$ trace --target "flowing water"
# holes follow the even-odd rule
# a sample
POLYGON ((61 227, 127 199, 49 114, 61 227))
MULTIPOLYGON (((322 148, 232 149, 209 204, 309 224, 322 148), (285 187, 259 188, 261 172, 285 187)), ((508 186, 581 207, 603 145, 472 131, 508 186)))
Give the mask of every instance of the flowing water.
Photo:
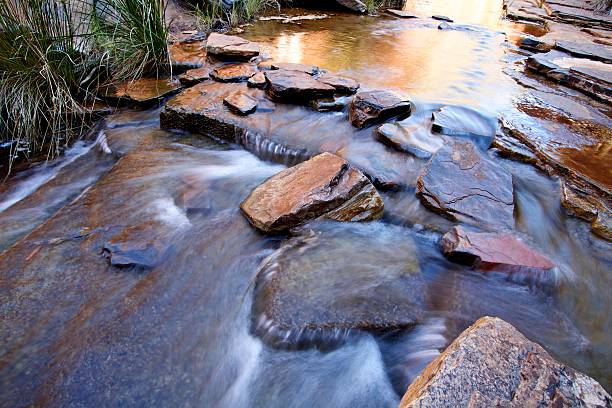
MULTIPOLYGON (((560 206, 559 181, 530 166, 490 155, 513 175, 517 233, 559 265, 553 275, 534 283, 529 277, 477 272, 447 260, 439 250, 437 241, 454 223, 423 208, 411 188, 381 192, 386 210, 382 220, 358 225, 315 221, 306 227, 306 249, 283 247, 301 237, 265 236, 255 231, 241 215, 238 205, 262 180, 305 158, 300 151, 251 135, 242 145, 220 144, 204 136, 159 130, 159 110, 118 112, 109 118, 100 138, 75 144, 63 157, 17 174, 3 186, 0 201, 0 369, 0 406, 49 405, 53 406, 396 407, 409 382, 465 328, 483 315, 500 316, 545 348, 559 360, 593 376, 608 390, 612 386, 611 245, 591 235, 587 223, 567 217, 560 206), (359 330, 318 333, 276 333, 252 308, 257 274, 282 256, 291 268, 315 273, 320 279, 310 283, 310 303, 343 298, 366 287, 374 296, 389 292, 403 297, 397 285, 409 270, 420 274, 419 291, 405 294, 421 304, 421 323, 414 328, 371 333, 359 330), (154 243, 161 250, 151 270, 112 268, 101 249, 110 237, 124 236, 132 225, 142 229, 129 230, 133 240, 154 243)), ((442 103, 475 109, 485 121, 466 115, 458 119, 473 127, 487 126, 500 115, 520 115, 529 76, 506 74, 516 54, 501 32, 517 29, 499 21, 499 1, 414 1, 406 6, 419 15, 444 14, 455 19, 460 29, 438 30, 439 21, 427 19, 411 20, 338 14, 329 19, 289 24, 258 22, 244 35, 261 42, 276 61, 312 63, 358 79, 364 88, 389 88, 410 94, 417 108, 410 119, 415 127, 442 103)), ((308 132, 313 138, 345 138, 339 122, 343 114, 331 113, 326 121, 314 117, 308 128, 293 122, 290 108, 283 124, 267 124, 291 133, 308 132)), ((367 162, 379 146, 361 133, 362 144, 352 145, 351 158, 367 162)), ((582 116, 609 128, 611 124, 598 106, 586 103, 582 116)), ((587 98, 543 84, 547 93, 576 104, 587 98)))

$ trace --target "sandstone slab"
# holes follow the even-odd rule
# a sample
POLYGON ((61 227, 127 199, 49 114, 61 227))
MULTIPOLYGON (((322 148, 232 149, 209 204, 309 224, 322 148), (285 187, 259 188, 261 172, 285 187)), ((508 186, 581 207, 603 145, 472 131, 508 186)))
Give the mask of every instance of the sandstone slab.
POLYGON ((497 122, 496 118, 489 118, 474 110, 458 106, 445 106, 432 113, 432 119, 433 123, 432 127, 432 131, 442 134, 455 137, 463 137, 471 140, 485 152, 491 146, 497 130, 497 122))
POLYGON ((182 85, 187 86, 192 86, 204 81, 210 79, 210 73, 211 69, 208 67, 202 67, 200 68, 190 69, 185 72, 179 76, 179 80, 182 85))
POLYGON ((212 78, 220 82, 243 82, 247 80, 258 72, 256 68, 253 64, 245 63, 239 63, 237 64, 229 64, 218 67, 212 70, 210 74, 212 78))
POLYGON ((555 264, 546 257, 528 246, 522 241, 510 233, 483 233, 467 231, 461 227, 457 226, 442 237, 441 244, 443 251, 450 259, 473 266, 480 270, 494 270, 504 272, 530 272, 547 271, 554 268, 555 264))
POLYGON ((212 32, 207 39, 206 47, 207 53, 221 59, 248 60, 259 55, 260 51, 259 45, 255 43, 236 36, 225 35, 212 32))
POLYGON ((360 128, 397 116, 408 115, 411 110, 411 102, 390 91, 377 90, 373 91, 360 92, 356 94, 350 107, 349 114, 349 119, 353 126, 360 128))
POLYGON ((387 123, 380 126, 374 134, 375 138, 386 145, 403 152, 409 153, 419 158, 428 159, 438 150, 443 146, 444 140, 440 137, 431 133, 428 128, 418 124, 405 124, 400 121, 395 123, 387 123))
POLYGON ((597 381, 556 361, 539 345, 529 340, 512 326, 499 318, 483 317, 466 330, 441 354, 427 366, 408 388, 400 404, 400 408, 427 407, 453 408, 458 407, 482 408, 489 407, 606 407, 612 406, 612 399, 597 381))
POLYGON ((161 239, 160 230, 160 226, 153 222, 148 222, 143 224, 124 228, 123 230, 109 239, 103 246, 103 250, 107 255, 111 265, 119 267, 139 267, 147 269, 155 267, 160 261, 164 250, 161 239))
POLYGON ((387 12, 397 17, 408 19, 417 18, 419 17, 409 12, 403 10, 391 9, 387 9, 387 12))
POLYGON ((171 44, 168 47, 169 54, 172 66, 179 71, 184 71, 189 69, 202 68, 206 63, 207 56, 206 47, 206 43, 203 41, 196 41, 194 42, 179 42, 171 44))
POLYGON ((331 212, 330 218, 345 221, 360 221, 376 219, 382 216, 383 208, 382 200, 367 178, 358 170, 349 165, 344 159, 329 153, 322 153, 305 162, 282 171, 259 186, 242 202, 241 209, 248 220, 258 229, 264 232, 271 233, 284 231, 331 212))
POLYGON ((268 94, 272 99, 292 103, 299 104, 306 103, 310 100, 329 97, 333 97, 335 91, 334 87, 318 81, 310 75, 299 71, 274 70, 270 71, 266 71, 265 74, 268 86, 267 90, 268 94))
POLYGON ((242 115, 246 115, 251 113, 255 111, 257 107, 258 103, 257 99, 243 92, 236 92, 231 94, 224 99, 225 104, 234 112, 242 115))
POLYGON ((265 76, 262 72, 258 72, 255 74, 247 80, 247 85, 252 88, 264 89, 266 85, 266 81, 265 76))
POLYGON ((561 41, 556 41, 555 48, 568 53, 569 54, 576 57, 585 58, 600 61, 607 63, 612 63, 612 47, 604 45, 585 42, 561 41))
POLYGON ((425 167, 417 181, 417 194, 425 206, 452 219, 458 219, 479 224, 492 225, 500 225, 506 227, 512 227, 514 223, 513 213, 514 209, 512 178, 511 174, 483 154, 469 141, 462 141, 446 145, 436 152, 425 167))
POLYGON ((379 331, 414 327, 423 319, 427 294, 427 287, 420 271, 416 247, 410 231, 400 227, 378 223, 345 223, 317 222, 309 225, 291 238, 261 264, 257 278, 252 311, 253 331, 273 345, 283 347, 317 345, 329 339, 344 339, 339 334, 354 329, 379 331), (341 259, 343 268, 336 266, 341 259))
POLYGON ((135 80, 112 85, 100 89, 100 95, 110 103, 119 104, 129 104, 145 106, 149 106, 159 102, 164 98, 178 92, 181 88, 181 84, 177 81, 169 79, 145 78, 135 80))
POLYGON ((329 85, 335 88, 338 93, 345 94, 351 94, 356 93, 360 86, 358 82, 351 78, 328 74, 324 74, 316 78, 321 82, 325 84, 329 85))
POLYGON ((297 71, 309 74, 310 75, 315 75, 319 73, 319 69, 317 66, 309 64, 293 63, 272 62, 270 65, 270 69, 277 70, 297 71))

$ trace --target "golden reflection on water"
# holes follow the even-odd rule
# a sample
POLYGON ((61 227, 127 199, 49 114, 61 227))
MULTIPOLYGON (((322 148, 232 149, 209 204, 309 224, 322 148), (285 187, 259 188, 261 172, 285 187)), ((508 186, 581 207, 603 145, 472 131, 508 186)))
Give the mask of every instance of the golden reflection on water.
POLYGON ((457 22, 464 24, 477 24, 492 27, 497 27, 499 23, 503 4, 503 0, 464 0, 460 1, 456 0, 407 0, 404 9, 413 13, 419 16, 443 15, 449 17, 457 22))

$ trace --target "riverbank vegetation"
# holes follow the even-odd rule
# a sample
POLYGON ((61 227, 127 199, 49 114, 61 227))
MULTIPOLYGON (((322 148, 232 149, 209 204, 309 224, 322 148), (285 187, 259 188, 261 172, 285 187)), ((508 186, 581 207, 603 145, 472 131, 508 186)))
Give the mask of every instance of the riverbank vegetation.
POLYGON ((193 13, 197 20, 200 29, 207 31, 215 29, 228 29, 252 20, 258 15, 267 10, 274 9, 280 10, 281 4, 276 0, 245 0, 229 2, 221 0, 207 0, 202 3, 196 3, 193 7, 193 13))

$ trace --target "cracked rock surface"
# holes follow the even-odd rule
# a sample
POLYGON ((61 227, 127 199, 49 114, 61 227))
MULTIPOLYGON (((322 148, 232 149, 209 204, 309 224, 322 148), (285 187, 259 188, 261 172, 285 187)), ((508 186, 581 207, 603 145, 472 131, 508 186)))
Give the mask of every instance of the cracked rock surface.
POLYGON ((513 212, 514 208, 512 178, 510 173, 482 153, 470 142, 455 142, 442 148, 435 153, 423 170, 417 181, 417 194, 425 206, 452 219, 457 219, 477 224, 492 225, 510 228, 514 225, 513 212))

